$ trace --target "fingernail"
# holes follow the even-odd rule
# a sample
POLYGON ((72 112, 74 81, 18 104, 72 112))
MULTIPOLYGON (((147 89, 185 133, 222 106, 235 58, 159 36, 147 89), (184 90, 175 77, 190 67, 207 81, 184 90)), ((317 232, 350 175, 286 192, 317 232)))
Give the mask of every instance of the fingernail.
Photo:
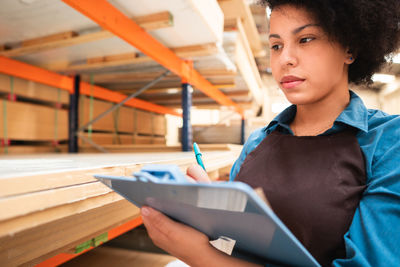
POLYGON ((150 214, 150 209, 146 207, 143 207, 141 210, 142 217, 143 216, 149 216, 150 214))

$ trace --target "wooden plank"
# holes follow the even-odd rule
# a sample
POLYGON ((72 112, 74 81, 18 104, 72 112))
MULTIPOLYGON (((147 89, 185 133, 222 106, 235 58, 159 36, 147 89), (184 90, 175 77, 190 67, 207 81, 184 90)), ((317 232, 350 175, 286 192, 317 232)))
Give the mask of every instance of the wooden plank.
POLYGON ((125 60, 133 59, 137 57, 137 54, 135 53, 125 53, 123 54, 111 55, 100 57, 91 58, 87 59, 87 64, 94 64, 104 62, 109 62, 125 60))
MULTIPOLYGON (((79 105, 80 109, 80 116, 79 120, 80 126, 84 125, 88 122, 112 107, 114 103, 107 102, 100 100, 95 99, 94 98, 92 102, 89 97, 81 97, 79 105)), ((98 121, 91 125, 92 130, 98 130, 109 131, 111 132, 115 130, 114 117, 113 113, 109 113, 98 121)))
POLYGON ((7 147, 3 147, 5 146, 0 147, 0 154, 7 155, 39 154, 50 153, 64 153, 68 152, 68 148, 67 145, 56 145, 58 146, 49 145, 43 146, 45 145, 38 145, 34 146, 30 145, 12 145, 7 147))
MULTIPOLYGON (((100 30, 98 31, 81 35, 70 36, 69 38, 55 39, 49 36, 47 37, 41 37, 47 42, 37 42, 38 38, 31 42, 31 44, 10 49, 6 50, 0 51, 0 55, 8 57, 13 57, 20 56, 25 54, 36 53, 52 49, 71 46, 89 42, 96 41, 104 39, 113 37, 114 35, 109 32, 105 30, 100 30)), ((158 27, 162 28, 169 27, 173 25, 171 15, 167 16, 165 14, 161 16, 157 13, 156 15, 152 14, 140 17, 133 18, 133 20, 144 21, 144 25, 138 24, 146 30, 154 30, 158 27), (149 26, 149 29, 145 28, 149 26)), ((165 13, 170 13, 168 12, 162 12, 165 13)))
MULTIPOLYGON (((160 71, 144 72, 136 71, 134 72, 117 72, 102 74, 98 74, 93 77, 95 83, 104 83, 111 82, 115 83, 120 82, 131 82, 147 80, 153 80, 165 71, 160 71)), ((224 78, 229 77, 233 78, 237 75, 236 71, 227 69, 215 69, 209 68, 211 69, 204 69, 198 70, 201 75, 208 79, 213 78, 223 77, 224 78)), ((164 81, 172 79, 180 79, 180 77, 172 73, 171 73, 166 76, 163 80, 164 81)), ((82 77, 87 80, 90 78, 87 76, 82 77)))
POLYGON ((153 138, 152 136, 152 144, 156 144, 165 145, 166 143, 166 138, 164 137, 158 137, 154 136, 153 138))
MULTIPOLYGON (((63 168, 55 173, 48 174, 48 179, 44 179, 47 174, 37 175, 37 179, 33 176, 23 176, 18 179, 20 184, 8 184, 4 182, 17 179, 10 174, 0 179, 1 184, 0 188, 9 193, 9 188, 22 187, 26 185, 33 185, 36 193, 21 194, 1 198, 0 208, 2 219, 6 216, 9 220, 0 220, 0 260, 7 265, 16 265, 25 264, 32 265, 66 250, 71 250, 77 245, 137 216, 139 210, 125 200, 123 200, 114 192, 106 193, 99 196, 96 192, 102 194, 102 191, 95 186, 98 182, 87 182, 79 176, 83 174, 94 173, 95 164, 88 164, 92 167, 88 171, 82 165, 85 161, 83 156, 73 157, 67 155, 59 159, 69 159, 76 158, 77 166, 68 161, 67 165, 72 166, 73 172, 66 168, 65 162, 61 161, 63 168), (76 184, 77 180, 70 186, 60 187, 59 183, 79 178, 81 184, 76 184), (4 206, 6 202, 16 210, 8 211, 4 206), (43 186, 47 187, 51 185, 49 189, 43 191, 43 186), (24 216, 15 216, 18 214, 28 213, 24 216), (38 191, 41 185, 42 189, 38 191)), ((117 156, 113 162, 113 157, 108 155, 91 157, 91 160, 99 164, 102 158, 114 164, 114 168, 126 175, 138 170, 139 164, 131 162, 130 166, 126 166, 128 157, 132 160, 133 156, 117 156), (116 161, 124 165, 115 166, 116 161)), ((209 161, 205 161, 211 173, 222 167, 221 162, 225 165, 233 163, 235 156, 231 153, 223 153, 209 154, 206 151, 205 155, 209 161)), ((186 154, 163 153, 164 157, 163 163, 179 163, 180 167, 184 169, 189 165, 194 163, 193 157, 186 154), (176 155, 182 155, 181 159, 176 155)), ((157 154, 142 154, 137 157, 142 162, 156 161, 157 154)), ((31 163, 38 167, 36 172, 47 168, 48 164, 57 165, 51 162, 46 163, 44 159, 39 159, 40 164, 31 163)), ((32 172, 28 162, 22 159, 14 159, 15 162, 19 161, 32 172)), ((96 173, 111 172, 103 163, 104 169, 96 173)), ((12 166, 15 173, 16 165, 10 162, 6 164, 12 166)))
MULTIPOLYGON (((161 94, 157 95, 155 94, 147 95, 143 94, 145 100, 153 102, 161 101, 172 102, 177 101, 181 101, 181 94, 180 92, 176 94, 161 94)), ((249 91, 247 90, 240 90, 236 91, 229 91, 225 92, 226 95, 232 98, 237 97, 248 97, 249 95, 249 91)), ((209 97, 200 92, 196 92, 192 94, 192 99, 195 100, 204 100, 209 99, 209 97)))
POLYGON ((42 37, 36 38, 31 39, 22 41, 21 46, 24 47, 30 46, 43 44, 44 43, 53 42, 61 40, 70 39, 70 38, 78 36, 78 33, 73 31, 66 31, 68 32, 63 32, 50 35, 42 37))
POLYGON ((235 54, 235 62, 239 70, 249 89, 254 97, 254 99, 259 105, 263 105, 263 99, 262 93, 263 83, 256 64, 251 50, 248 42, 245 35, 244 29, 240 20, 241 19, 237 19, 238 35, 238 39, 236 43, 235 54))
POLYGON ((136 111, 135 120, 136 118, 135 131, 136 133, 145 134, 153 134, 152 123, 152 114, 148 112, 137 110, 136 111))
MULTIPOLYGON (((127 175, 124 168, 117 165, 116 167, 105 166, 105 167, 94 166, 91 168, 87 167, 84 171, 76 168, 58 173, 54 173, 57 167, 61 168, 72 161, 67 158, 66 159, 54 160, 43 158, 40 160, 20 160, 16 159, 11 161, 3 160, 3 162, 10 162, 14 169, 14 173, 17 170, 24 170, 26 167, 26 171, 16 175, 16 174, 8 173, 5 177, 1 177, 0 198, 2 198, 40 191, 49 190, 52 188, 58 188, 82 184, 94 182, 97 180, 92 176, 99 173, 102 173, 108 175, 127 175), (48 166, 50 167, 42 167, 43 170, 49 169, 54 171, 49 173, 36 173, 32 174, 29 169, 34 170, 40 166, 48 166)), ((130 168, 137 168, 139 171, 140 165, 138 164, 130 164, 130 168)), ((79 166, 78 161, 75 165, 79 166)))
POLYGON ((153 144, 153 138, 150 136, 144 136, 136 135, 135 134, 133 143, 136 144, 153 144))
POLYGON ((10 49, 10 47, 8 45, 2 44, 0 46, 0 51, 2 51, 10 49))
POLYGON ((114 119, 117 127, 116 128, 118 132, 133 133, 135 125, 134 124, 135 109, 126 107, 120 107, 116 112, 115 110, 115 115, 114 119))
POLYGON ((218 2, 224 14, 225 25, 232 25, 232 21, 238 19, 238 18, 243 21, 246 36, 250 43, 251 50, 256 57, 260 57, 265 55, 265 50, 263 49, 261 40, 252 14, 249 6, 245 0, 219 0, 218 2))
POLYGON ((165 138, 166 132, 167 124, 165 116, 161 115, 154 114, 153 117, 153 134, 158 135, 164 136, 165 138))
MULTIPOLYGON (((132 133, 134 132, 142 134, 153 134, 152 117, 156 116, 161 118, 156 120, 158 124, 162 122, 164 116, 154 114, 144 111, 136 110, 126 107, 121 107, 119 110, 109 114, 92 125, 92 129, 112 132, 116 131, 121 132, 132 133)), ((92 105, 93 112, 92 119, 112 107, 112 103, 94 99, 92 104, 89 98, 85 97, 81 97, 80 101, 80 125, 83 125, 90 121, 90 110, 92 105)), ((165 135, 165 126, 161 126, 157 128, 158 133, 153 133, 156 134, 165 135)), ((113 144, 112 142, 108 141, 103 144, 113 144)))
MULTIPOLYGON (((118 134, 118 135, 114 133, 93 133, 90 135, 90 139, 97 144, 102 145, 108 145, 129 144, 133 144, 134 140, 133 133, 132 135, 118 134)), ((87 144, 84 139, 79 139, 79 146, 87 144)), ((89 138, 89 134, 86 133, 83 135, 89 138)), ((97 152, 97 150, 93 150, 93 152, 97 152)))
MULTIPOLYGON (((79 64, 64 65, 54 66, 49 66, 48 68, 54 71, 70 71, 89 70, 89 69, 93 70, 108 67, 120 66, 124 65, 137 64, 154 61, 150 57, 146 56, 139 56, 141 57, 129 58, 125 58, 121 57, 119 60, 115 60, 105 61, 102 59, 96 58, 93 60, 88 58, 87 63, 79 64)), ((173 48, 171 50, 181 57, 188 58, 212 55, 218 53, 218 49, 215 43, 208 43, 210 44, 195 45, 173 48)))
POLYGON ((63 267, 83 267, 96 265, 109 266, 114 266, 125 267, 136 266, 147 267, 166 266, 170 262, 171 262, 177 259, 172 256, 165 254, 161 254, 137 251, 125 249, 110 247, 99 247, 94 250, 68 262, 63 265, 63 267))
MULTIPOLYGON (((93 175, 101 173, 108 175, 131 175, 132 172, 139 170, 143 162, 148 162, 168 164, 177 164, 183 168, 196 162, 193 155, 180 152, 157 153, 157 150, 152 153, 133 153, 128 156, 125 154, 117 155, 119 154, 96 154, 95 156, 90 154, 72 155, 54 155, 42 156, 39 160, 36 156, 15 157, 7 158, 3 156, 2 163, 2 171, 0 174, 0 198, 3 198, 42 191, 48 191, 53 188, 59 188, 94 182, 93 175)), ((221 145, 205 146, 201 145, 204 155, 208 160, 218 162, 218 158, 231 158, 233 162, 238 154, 237 150, 226 149, 225 144, 221 149, 221 145)))
POLYGON ((173 51, 179 56, 185 58, 190 58, 195 57, 206 56, 216 54, 218 53, 218 49, 216 44, 214 43, 210 43, 206 44, 196 45, 187 46, 172 48, 172 52, 173 51))
POLYGON ((44 106, 26 103, 3 100, 3 108, 0 109, 0 138, 5 138, 5 130, 8 139, 17 140, 46 141, 56 140, 55 134, 57 130, 57 140, 63 140, 68 139, 68 112, 65 110, 56 110, 56 109, 44 106), (4 128, 4 116, 5 118, 4 110, 6 110, 7 129, 4 128), (57 126, 56 123, 56 113, 57 115, 57 126))
MULTIPOLYGON (((49 86, 47 85, 30 81, 16 77, 13 77, 13 93, 17 95, 34 99, 47 101, 57 103, 59 98, 60 103, 65 104, 69 104, 69 94, 67 91, 49 86)), ((0 72, 0 91, 2 92, 11 93, 11 76, 5 75, 0 72)))
POLYGON ((148 31, 153 30, 169 27, 173 25, 173 17, 171 13, 167 11, 163 11, 165 12, 161 12, 148 15, 135 18, 132 19, 143 28, 148 31))
POLYGON ((215 125, 211 126, 193 126, 193 141, 203 144, 214 144, 223 143, 240 144, 240 125, 229 126, 221 125, 215 125))
POLYGON ((7 266, 14 266, 23 264, 27 264, 31 266, 40 262, 45 259, 67 250, 72 249, 79 244, 107 231, 123 223, 139 216, 139 209, 124 199, 113 203, 70 216, 61 220, 55 220, 37 227, 0 238, 0 261, 7 266))
POLYGON ((45 43, 22 47, 18 47, 0 52, 1 56, 11 57, 15 57, 27 54, 37 53, 48 50, 80 44, 90 42, 96 41, 113 37, 113 36, 110 32, 103 30, 90 33, 69 38, 69 39, 58 40, 50 42, 45 43))
MULTIPOLYGON (((133 144, 129 145, 105 145, 104 148, 108 151, 114 153, 124 153, 133 152, 137 153, 142 152, 152 153, 157 152, 177 152, 181 151, 181 146, 171 146, 163 144, 164 145, 156 144, 157 145, 151 144, 133 144)), ((225 144, 200 144, 200 150, 204 152, 205 151, 236 151, 237 155, 239 153, 242 147, 241 145, 225 144)), ((91 152, 95 152, 95 149, 88 145, 81 145, 80 148, 80 152, 86 153, 91 152)))
POLYGON ((104 195, 85 199, 81 201, 74 202, 65 204, 57 207, 58 208, 47 209, 33 213, 28 216, 21 216, 14 218, 11 220, 1 221, 0 224, 1 225, 0 232, 0 239, 8 235, 13 234, 35 228, 39 225, 42 225, 54 221, 63 219, 73 215, 83 213, 93 209, 97 208, 123 200, 123 197, 113 191, 104 195))
POLYGON ((0 199, 0 210, 2 211, 0 214, 0 221, 5 220, 24 215, 34 212, 54 207, 68 203, 74 202, 106 194, 112 191, 112 190, 99 182, 86 183, 88 184, 77 185, 47 190, 20 196, 8 197, 0 199))

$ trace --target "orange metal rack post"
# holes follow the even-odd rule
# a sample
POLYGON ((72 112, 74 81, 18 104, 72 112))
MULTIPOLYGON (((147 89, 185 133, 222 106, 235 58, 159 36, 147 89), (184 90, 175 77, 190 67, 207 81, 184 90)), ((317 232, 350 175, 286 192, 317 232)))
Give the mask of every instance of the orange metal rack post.
POLYGON ((196 71, 191 64, 180 58, 168 48, 155 39, 133 21, 122 13, 116 8, 105 0, 87 0, 83 1, 77 0, 62 0, 66 3, 99 24, 103 28, 113 33, 117 36, 129 43, 165 67, 170 70, 207 95, 222 105, 231 106, 244 118, 244 113, 243 109, 226 96, 196 71))

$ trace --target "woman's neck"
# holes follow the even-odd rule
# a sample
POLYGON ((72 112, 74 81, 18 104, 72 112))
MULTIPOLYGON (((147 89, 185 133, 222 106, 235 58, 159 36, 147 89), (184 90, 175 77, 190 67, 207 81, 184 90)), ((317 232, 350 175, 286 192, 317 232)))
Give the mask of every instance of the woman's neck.
POLYGON ((296 115, 293 121, 290 126, 295 135, 317 135, 322 133, 331 128, 335 120, 339 115, 347 106, 350 100, 350 95, 348 89, 335 91, 335 94, 330 94, 325 97, 317 102, 305 105, 297 105, 297 110, 296 115))

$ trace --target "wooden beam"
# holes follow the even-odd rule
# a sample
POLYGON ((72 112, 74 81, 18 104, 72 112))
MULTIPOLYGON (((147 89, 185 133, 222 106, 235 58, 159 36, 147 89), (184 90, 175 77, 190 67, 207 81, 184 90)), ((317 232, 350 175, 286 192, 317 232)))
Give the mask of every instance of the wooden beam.
POLYGON ((66 32, 58 33, 42 37, 26 40, 22 41, 21 47, 26 47, 35 45, 39 45, 44 43, 53 42, 61 40, 68 39, 78 36, 78 33, 77 33, 73 31, 68 31, 66 32))
MULTIPOLYGON (((219 104, 214 102, 209 101, 207 102, 193 102, 192 105, 197 108, 206 109, 220 109, 221 107, 219 104)), ((244 109, 250 109, 252 106, 254 102, 252 101, 247 101, 249 100, 245 101, 235 101, 235 103, 244 109)), ((170 108, 181 108, 181 103, 179 102, 175 103, 164 103, 163 105, 170 108)))
POLYGON ((127 17, 111 4, 105 0, 88 0, 84 1, 74 0, 62 0, 66 3, 99 24, 103 28, 108 30, 135 47, 168 69, 181 77, 185 81, 197 88, 222 105, 231 106, 240 114, 244 117, 244 110, 223 94, 193 68, 193 63, 181 59, 173 52, 141 28, 133 21, 127 17))
POLYGON ((144 16, 133 18, 134 21, 143 28, 148 31, 164 28, 168 27, 173 26, 173 17, 171 13, 167 11, 163 11, 165 12, 160 12, 144 16))
MULTIPOLYGON (((146 81, 144 80, 140 82, 115 83, 106 83, 100 85, 115 91, 120 92, 129 92, 136 91, 146 85, 150 80, 146 81)), ((176 88, 181 87, 182 81, 177 79, 175 80, 168 80, 157 83, 157 89, 166 88, 164 89, 171 88, 176 88)), ((225 77, 227 78, 210 79, 210 83, 217 88, 219 88, 219 85, 234 84, 235 82, 235 77, 225 77)), ((194 88, 199 89, 198 87, 193 85, 194 88)))
MULTIPOLYGON (((106 30, 101 30, 83 35, 70 34, 69 36, 65 33, 61 33, 43 37, 37 38, 23 42, 21 46, 0 51, 0 56, 14 57, 26 54, 36 53, 52 49, 71 46, 89 42, 96 41, 113 37, 113 34, 106 30)), ((172 16, 168 11, 134 18, 132 19, 139 22, 139 26, 146 30, 153 30, 161 28, 169 27, 173 25, 172 16)))
POLYGON ((246 38, 243 26, 240 19, 238 17, 237 21, 238 35, 238 40, 236 41, 235 58, 235 62, 239 70, 249 89, 252 93, 256 102, 262 106, 263 100, 261 88, 263 88, 263 83, 260 75, 252 52, 246 38))
MULTIPOLYGON (((125 72, 101 74, 93 75, 94 82, 97 83, 120 82, 131 82, 147 80, 152 80, 154 79, 163 73, 163 71, 159 72, 139 72, 125 72)), ((233 70, 221 69, 203 69, 198 72, 206 78, 214 77, 227 76, 235 76, 237 72, 233 70)), ((171 73, 165 78, 169 77, 172 78, 179 79, 179 77, 175 74, 171 73)), ((88 77, 84 76, 85 80, 88 77)))
POLYGON ((261 40, 252 14, 249 6, 245 0, 219 0, 218 2, 224 14, 224 18, 226 22, 226 26, 231 24, 229 23, 238 18, 243 19, 243 25, 245 30, 246 36, 250 44, 251 49, 253 53, 256 57, 265 56, 265 51, 262 46, 261 40))
MULTIPOLYGON (((180 92, 177 94, 172 94, 152 95, 140 95, 144 98, 142 99, 153 102, 168 100, 169 101, 181 101, 181 94, 180 92)), ((242 90, 238 91, 229 91, 224 94, 230 97, 245 97, 249 96, 250 91, 246 90, 242 90)), ((193 93, 192 98, 194 100, 202 100, 209 99, 206 95, 200 92, 197 92, 193 93)))
MULTIPOLYGON (((165 87, 155 88, 151 88, 147 89, 145 93, 141 94, 142 95, 151 95, 163 93, 168 93, 172 90, 176 91, 174 90, 180 91, 181 89, 181 85, 173 87, 169 87, 163 88, 165 87)), ((120 92, 126 94, 130 94, 134 92, 138 91, 138 89, 132 89, 127 88, 125 89, 115 89, 114 91, 120 92)), ((230 84, 215 84, 213 85, 220 89, 230 88, 234 88, 235 86, 236 85, 232 83, 230 84)))
MULTIPOLYGON (((153 61, 153 59, 147 56, 133 57, 123 57, 124 54, 122 54, 119 59, 115 58, 119 55, 114 55, 114 60, 96 60, 99 58, 91 59, 87 59, 87 63, 79 64, 45 66, 46 68, 54 71, 61 71, 65 72, 70 71, 93 70, 98 69, 109 67, 121 66, 125 65, 136 64, 153 61)), ((215 43, 209 43, 207 44, 199 45, 195 45, 173 48, 170 49, 180 57, 185 58, 189 58, 203 56, 207 56, 215 54, 219 51, 215 43)), ((109 55, 104 57, 110 57, 109 55)))
POLYGON ((125 54, 120 54, 104 56, 100 57, 88 58, 85 62, 89 65, 98 64, 96 63, 110 62, 119 61, 128 59, 134 59, 139 55, 136 53, 123 53, 125 54))

